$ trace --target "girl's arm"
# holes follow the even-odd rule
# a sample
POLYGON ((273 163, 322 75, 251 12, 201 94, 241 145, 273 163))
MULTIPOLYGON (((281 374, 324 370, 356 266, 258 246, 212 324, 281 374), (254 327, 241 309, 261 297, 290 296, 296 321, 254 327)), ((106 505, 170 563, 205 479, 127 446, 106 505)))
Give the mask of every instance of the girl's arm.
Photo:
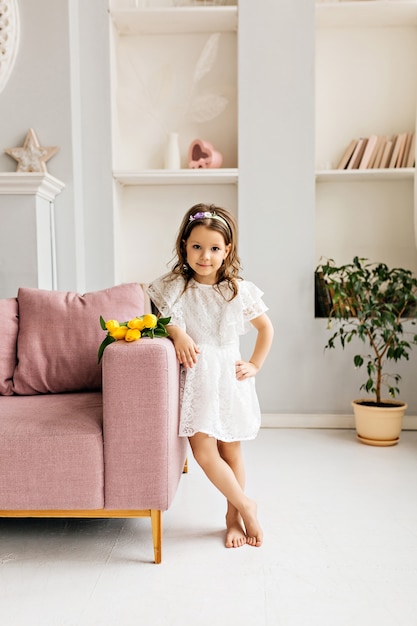
POLYGON ((173 325, 168 325, 166 328, 170 339, 173 341, 178 361, 186 368, 195 366, 197 360, 197 356, 200 352, 197 346, 193 340, 184 330, 177 326, 173 325))
POLYGON ((251 322, 257 331, 257 337, 253 353, 249 361, 240 361, 236 362, 236 376, 238 380, 242 380, 256 375, 256 374, 261 368, 271 348, 274 332, 272 324, 269 318, 265 313, 251 320, 251 322))

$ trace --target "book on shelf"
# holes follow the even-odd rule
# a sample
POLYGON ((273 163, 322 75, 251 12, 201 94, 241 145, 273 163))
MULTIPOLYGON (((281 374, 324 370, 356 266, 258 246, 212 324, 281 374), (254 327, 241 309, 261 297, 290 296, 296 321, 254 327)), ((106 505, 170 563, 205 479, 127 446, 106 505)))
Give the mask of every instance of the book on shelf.
POLYGON ((353 138, 344 152, 338 164, 336 169, 342 169, 342 170, 346 168, 354 152, 355 148, 357 144, 357 140, 353 138))
POLYGON ((374 153, 378 140, 378 136, 376 134, 372 134, 367 141, 365 149, 364 149, 362 158, 359 164, 358 169, 369 169, 370 165, 371 158, 373 157, 374 153))
POLYGON ((385 144, 379 167, 383 169, 388 167, 389 162, 393 144, 392 140, 388 139, 385 144))
POLYGON ((415 166, 415 133, 414 131, 411 135, 409 149, 407 157, 407 159, 405 167, 411 168, 415 166))
POLYGON ((373 169, 379 168, 379 164, 380 164, 384 148, 387 140, 387 136, 379 136, 378 139, 377 144, 375 148, 373 157, 371 159, 369 166, 369 168, 375 168, 373 169))
POLYGON ((402 159, 402 154, 403 146, 406 137, 406 133, 401 133, 397 135, 396 134, 391 155, 390 161, 388 167, 393 168, 397 167, 397 164, 401 154, 402 159))
POLYGON ((406 135, 406 139, 401 164, 399 167, 406 167, 411 141, 412 137, 412 133, 407 133, 406 135))
POLYGON ((391 163, 394 151, 395 150, 398 138, 398 136, 399 135, 395 134, 391 137, 391 148, 388 160, 387 161, 385 167, 388 168, 390 167, 390 163, 391 163))
POLYGON ((394 167, 404 167, 403 162, 404 164, 404 157, 405 151, 407 147, 408 140, 410 133, 402 133, 402 138, 399 152, 398 153, 398 157, 397 162, 394 167))
POLYGON ((350 160, 347 166, 347 170, 353 169, 357 169, 363 155, 363 153, 366 147, 367 139, 365 138, 360 138, 358 141, 354 151, 350 160))

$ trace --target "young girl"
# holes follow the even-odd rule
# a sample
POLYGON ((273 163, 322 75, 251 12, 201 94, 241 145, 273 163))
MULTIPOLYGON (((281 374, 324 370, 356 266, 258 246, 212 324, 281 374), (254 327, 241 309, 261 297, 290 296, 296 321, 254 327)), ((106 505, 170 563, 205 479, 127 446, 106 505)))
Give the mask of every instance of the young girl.
POLYGON ((149 287, 149 295, 162 316, 172 316, 167 330, 174 344, 178 360, 182 366, 181 381, 181 409, 179 435, 188 437, 195 459, 212 482, 227 499, 226 528, 226 547, 240 547, 246 543, 252 546, 261 546, 264 534, 258 522, 256 503, 244 494, 245 474, 240 441, 254 439, 260 426, 260 410, 255 390, 254 377, 261 367, 269 351, 273 335, 272 325, 265 312, 267 308, 261 299, 262 293, 255 285, 239 277, 240 262, 237 251, 237 227, 233 216, 224 209, 213 205, 197 204, 185 213, 176 242, 176 261, 170 273, 154 281, 149 287), (257 337, 252 355, 248 361, 242 360, 239 350, 239 335, 243 334, 249 322, 257 329, 257 337))

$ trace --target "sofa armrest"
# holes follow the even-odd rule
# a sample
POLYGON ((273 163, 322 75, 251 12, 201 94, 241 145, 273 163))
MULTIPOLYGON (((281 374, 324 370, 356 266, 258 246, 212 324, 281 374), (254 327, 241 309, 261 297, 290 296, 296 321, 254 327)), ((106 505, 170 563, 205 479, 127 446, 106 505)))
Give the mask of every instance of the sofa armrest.
POLYGON ((106 347, 102 359, 103 382, 103 421, 105 484, 105 509, 168 509, 175 494, 182 472, 187 451, 187 439, 178 437, 179 409, 179 367, 172 342, 166 338, 143 338, 138 341, 129 343, 122 341, 115 342, 106 347))

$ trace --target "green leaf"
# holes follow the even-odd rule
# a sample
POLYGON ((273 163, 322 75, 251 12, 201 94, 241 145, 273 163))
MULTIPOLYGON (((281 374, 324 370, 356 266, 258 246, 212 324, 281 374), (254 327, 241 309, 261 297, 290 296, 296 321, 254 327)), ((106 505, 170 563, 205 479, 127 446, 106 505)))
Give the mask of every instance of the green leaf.
POLYGON ((108 334, 101 344, 98 351, 98 364, 99 364, 103 355, 104 350, 107 346, 117 340, 114 339, 114 338, 109 335, 108 334))
POLYGON ((354 363, 355 367, 360 367, 362 366, 364 361, 362 356, 360 355, 355 355, 354 358, 354 363))
POLYGON ((165 328, 160 328, 156 327, 154 331, 154 335, 157 337, 167 337, 168 335, 168 333, 165 328))
POLYGON ((366 382, 365 387, 366 391, 368 392, 372 390, 373 386, 373 381, 372 379, 368 379, 366 382))
POLYGON ((100 325, 102 329, 102 330, 106 330, 106 323, 103 317, 100 314, 100 325))

